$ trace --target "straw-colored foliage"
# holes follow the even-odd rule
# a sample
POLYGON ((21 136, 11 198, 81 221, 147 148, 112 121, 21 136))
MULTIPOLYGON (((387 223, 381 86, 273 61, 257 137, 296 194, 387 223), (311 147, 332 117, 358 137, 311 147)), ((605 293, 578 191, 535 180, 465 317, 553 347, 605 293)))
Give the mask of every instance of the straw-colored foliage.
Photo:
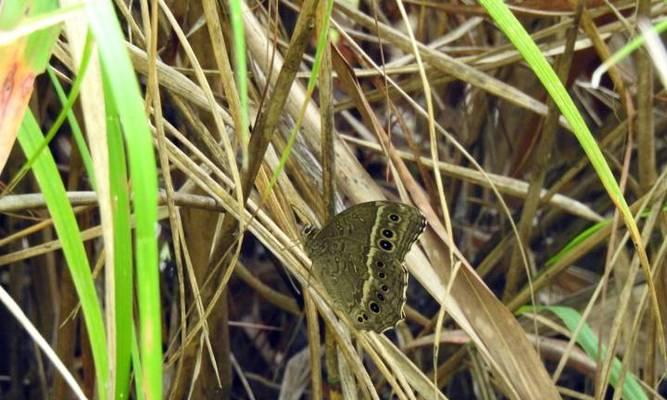
MULTIPOLYGON (((91 4, 74 4, 7 29, 5 55, 36 74, 26 74, 32 97, 10 89, 1 99, 3 190, 0 200, 0 301, 17 308, 2 308, 0 397, 22 398, 105 398, 469 399, 646 398, 666 391, 661 382, 665 369, 665 228, 666 164, 665 65, 654 61, 666 56, 659 35, 610 68, 597 88, 589 83, 595 68, 634 38, 660 24, 667 10, 663 1, 559 2, 535 1, 509 8, 501 1, 457 2, 404 0, 351 2, 319 0, 213 1, 194 2, 115 2, 119 30, 110 7, 102 14, 91 4), (303 249, 303 225, 321 226, 350 205, 381 199, 411 204, 422 212, 429 224, 404 261, 410 273, 405 321, 385 333, 356 330, 330 299, 303 249), (36 50, 50 72, 29 82, 46 67, 28 63, 20 51, 35 48, 23 35, 62 22, 64 29, 36 50)), ((17 76, 1 61, 3 88, 17 76)))

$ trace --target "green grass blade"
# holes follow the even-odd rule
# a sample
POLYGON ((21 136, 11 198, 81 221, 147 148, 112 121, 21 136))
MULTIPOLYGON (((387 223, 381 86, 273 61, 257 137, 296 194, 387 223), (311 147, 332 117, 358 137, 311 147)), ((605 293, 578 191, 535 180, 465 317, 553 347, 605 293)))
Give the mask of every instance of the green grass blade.
POLYGON ((242 125, 240 129, 242 141, 242 164, 244 170, 248 167, 249 118, 248 113, 249 109, 248 84, 249 80, 247 74, 248 70, 246 60, 246 51, 244 27, 242 13, 241 0, 231 0, 229 4, 230 8, 230 20, 233 32, 232 36, 233 40, 235 72, 241 109, 241 121, 242 125))
POLYGON ((525 59, 553 100, 567 121, 612 201, 620 213, 635 246, 643 271, 647 277, 651 299, 653 315, 656 319, 659 332, 658 337, 659 350, 663 357, 667 357, 663 327, 660 309, 647 255, 637 225, 618 184, 600 149, 582 117, 562 83, 538 47, 528 34, 521 24, 501 0, 479 0, 500 28, 525 59))
MULTIPOLYGON (((630 54, 642 46, 646 41, 646 36, 643 34, 633 39, 620 49, 613 54, 598 67, 593 73, 591 77, 591 84, 594 88, 598 87, 603 74, 613 66, 617 64, 624 59, 630 56, 630 54)), ((667 30, 667 19, 666 19, 657 23, 654 28, 657 33, 662 33, 667 30)))
POLYGON ((130 372, 130 354, 132 343, 133 317, 133 263, 132 234, 130 216, 131 212, 129 199, 125 149, 123 144, 122 131, 116 108, 110 98, 109 80, 104 77, 104 91, 106 96, 107 128, 107 142, 109 154, 109 180, 110 196, 112 201, 114 236, 114 291, 113 302, 115 321, 115 343, 116 389, 115 394, 117 399, 128 399, 130 372))
MULTIPOLYGON (((584 322, 575 340, 587 354, 590 357, 595 360, 603 359, 607 349, 604 345, 599 348, 598 339, 588 323, 584 322), (601 355, 597 350, 602 349, 601 355)), ((569 307, 553 306, 545 306, 543 307, 537 307, 537 310, 547 310, 558 316, 563 322, 571 333, 575 331, 580 323, 581 317, 579 312, 569 307)), ((633 374, 628 372, 625 377, 622 389, 623 399, 647 399, 647 397, 638 381, 637 377, 633 374)), ((614 357, 610 374, 610 382, 618 391, 618 384, 622 370, 622 362, 616 357, 614 357)), ((533 307, 523 307, 523 311, 533 310, 533 307)))
POLYGON ((26 161, 8 184, 6 188, 2 191, 5 193, 12 191, 30 169, 35 161, 49 144, 56 134, 64 122, 70 112, 75 101, 78 97, 82 80, 82 76, 85 74, 85 70, 87 66, 87 58, 84 58, 80 70, 81 72, 74 81, 69 95, 66 102, 41 143, 36 149, 34 153, 29 155, 26 161))
POLYGON ((545 266, 548 267, 556 263, 563 257, 578 247, 581 243, 585 242, 588 238, 592 236, 611 223, 611 220, 607 219, 596 223, 591 226, 587 228, 576 236, 571 240, 560 250, 546 261, 545 266))
POLYGON ((538 47, 532 40, 521 24, 506 6, 500 0, 481 0, 480 3, 484 6, 500 28, 521 54, 533 70, 570 125, 572 130, 612 199, 617 205, 625 217, 627 212, 630 220, 625 222, 634 225, 632 217, 619 187, 595 140, 567 91, 538 47))
MULTIPOLYGON (((328 0, 326 15, 323 22, 317 42, 315 56, 311 73, 308 80, 305 99, 310 99, 318 81, 319 74, 324 50, 328 45, 330 18, 333 7, 333 0, 328 0)), ((275 184, 285 166, 300 129, 302 120, 308 105, 308 101, 302 105, 300 114, 294 126, 291 130, 285 148, 281 154, 278 166, 273 172, 268 188, 265 195, 267 195, 275 184)))
POLYGON ((129 59, 124 38, 111 2, 94 0, 86 3, 86 9, 99 51, 103 71, 109 82, 110 96, 117 110, 125 140, 130 169, 133 212, 136 217, 135 252, 137 299, 139 314, 139 346, 141 353, 141 371, 136 371, 142 375, 145 398, 155 400, 162 399, 162 350, 161 317, 156 229, 157 225, 157 173, 152 138, 144 111, 144 105, 132 64, 129 59))
MULTIPOLYGON (((101 305, 97 296, 90 268, 74 213, 66 195, 66 192, 55 162, 48 148, 36 158, 32 168, 33 172, 43 194, 57 234, 62 246, 63 253, 73 280, 80 302, 93 356, 95 367, 98 395, 101 400, 106 399, 106 387, 108 383, 108 355, 106 345, 106 334, 103 322, 101 305)), ((35 153, 44 139, 37 122, 31 112, 26 112, 18 136, 19 142, 25 154, 30 155, 35 153)))
MULTIPOLYGON (((73 137, 82 160, 89 181, 92 188, 95 190, 96 186, 93 163, 89 149, 84 137, 83 133, 74 113, 70 110, 67 110, 67 119, 71 129, 73 137)), ((68 103, 68 99, 63 88, 52 69, 49 67, 47 71, 52 84, 61 103, 64 105, 68 103)))
MULTIPOLYGON (((132 345, 131 350, 132 364, 135 371, 142 371, 140 353, 136 333, 134 326, 131 332, 132 345)), ((145 400, 145 393, 140 389, 144 386, 142 376, 141 374, 135 374, 134 380, 135 394, 137 400, 145 400)))

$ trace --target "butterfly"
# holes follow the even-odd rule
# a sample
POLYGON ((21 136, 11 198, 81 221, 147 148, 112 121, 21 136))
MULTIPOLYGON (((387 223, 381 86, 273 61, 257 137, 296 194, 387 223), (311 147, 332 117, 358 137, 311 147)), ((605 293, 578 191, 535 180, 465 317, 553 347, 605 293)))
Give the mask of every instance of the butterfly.
POLYGON ((320 231, 308 226, 304 231, 306 252, 311 259, 313 272, 322 284, 337 309, 348 315, 356 328, 381 332, 393 327, 404 318, 404 309, 409 274, 403 263, 407 253, 426 227, 426 220, 417 208, 401 203, 386 201, 373 201, 355 205, 336 215, 320 231))

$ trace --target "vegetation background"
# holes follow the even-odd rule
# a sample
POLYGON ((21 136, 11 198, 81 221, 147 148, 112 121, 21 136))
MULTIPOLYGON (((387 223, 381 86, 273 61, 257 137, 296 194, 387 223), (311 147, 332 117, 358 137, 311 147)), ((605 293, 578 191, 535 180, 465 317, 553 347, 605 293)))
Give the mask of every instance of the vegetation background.
POLYGON ((519 3, 400 0, 350 2, 330 0, 75 2, 5 0, 0 6, 0 190, 0 379, 0 398, 108 398, 455 399, 660 398, 665 395, 665 256, 667 252, 665 94, 667 59, 661 35, 667 25, 664 1, 528 1, 519 3), (430 224, 405 261, 410 272, 405 321, 384 334, 355 331, 332 309, 327 295, 313 276, 299 234, 304 223, 320 225, 350 205, 381 198, 418 206, 430 224))

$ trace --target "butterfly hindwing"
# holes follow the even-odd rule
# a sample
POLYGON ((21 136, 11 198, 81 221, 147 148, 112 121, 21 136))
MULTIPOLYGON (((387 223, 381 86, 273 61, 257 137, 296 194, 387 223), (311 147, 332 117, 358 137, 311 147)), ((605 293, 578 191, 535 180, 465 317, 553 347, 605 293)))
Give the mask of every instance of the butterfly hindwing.
POLYGON ((408 273, 403 263, 406 254, 426 226, 424 218, 416 208, 399 203, 383 201, 376 201, 356 205, 335 216, 327 225, 307 240, 306 249, 313 262, 313 270, 338 308, 349 316, 357 328, 373 330, 380 332, 393 326, 403 318, 403 309, 408 277, 408 273))

